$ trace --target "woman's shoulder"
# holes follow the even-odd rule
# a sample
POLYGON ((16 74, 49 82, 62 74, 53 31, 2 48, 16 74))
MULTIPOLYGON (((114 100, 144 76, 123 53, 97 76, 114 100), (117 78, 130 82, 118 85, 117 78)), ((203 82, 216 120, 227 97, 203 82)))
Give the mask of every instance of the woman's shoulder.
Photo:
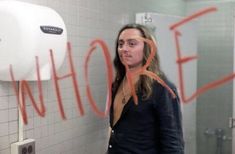
MULTIPOLYGON (((165 86, 157 81, 156 80, 153 84, 153 91, 158 92, 169 91, 165 86)), ((175 92, 176 92, 176 88, 175 84, 168 80, 169 79, 164 79, 163 82, 164 80, 164 84, 166 84, 169 88, 175 92)))
POLYGON ((154 82, 153 87, 153 91, 152 95, 155 100, 164 99, 166 100, 177 101, 175 100, 179 101, 179 98, 177 89, 175 85, 175 84, 168 80, 164 80, 164 82, 170 89, 170 90, 162 84, 156 81, 154 82), (172 95, 172 91, 174 93, 176 97, 174 97, 173 93, 172 95))
POLYGON ((170 90, 165 87, 161 84, 157 82, 155 83, 154 84, 153 93, 153 97, 155 101, 154 101, 157 108, 159 105, 163 108, 164 107, 169 108, 167 107, 171 108, 171 106, 176 106, 180 104, 180 101, 176 87, 171 81, 167 80, 165 80, 165 84, 172 90, 176 97, 174 97, 172 93, 171 94, 170 90))

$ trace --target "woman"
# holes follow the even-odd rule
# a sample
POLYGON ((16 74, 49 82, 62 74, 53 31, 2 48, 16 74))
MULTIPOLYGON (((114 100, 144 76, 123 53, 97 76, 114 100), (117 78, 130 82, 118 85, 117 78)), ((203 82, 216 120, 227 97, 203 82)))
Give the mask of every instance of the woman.
POLYGON ((125 66, 128 66, 128 71, 133 72, 141 68, 146 62, 150 54, 150 47, 143 40, 132 37, 142 37, 155 42, 155 41, 149 30, 145 26, 137 24, 127 24, 119 32, 116 42, 116 55, 114 60, 114 64, 116 71, 116 76, 112 86, 112 103, 110 111, 110 124, 111 130, 108 150, 108 154, 184 154, 184 145, 181 120, 182 122, 179 99, 177 95, 176 88, 166 78, 160 68, 157 52, 147 69, 147 70, 156 74, 173 90, 177 97, 173 98, 169 90, 153 79, 145 75, 138 75, 133 78, 133 85, 134 83, 138 101, 138 105, 135 104, 127 79, 125 66))

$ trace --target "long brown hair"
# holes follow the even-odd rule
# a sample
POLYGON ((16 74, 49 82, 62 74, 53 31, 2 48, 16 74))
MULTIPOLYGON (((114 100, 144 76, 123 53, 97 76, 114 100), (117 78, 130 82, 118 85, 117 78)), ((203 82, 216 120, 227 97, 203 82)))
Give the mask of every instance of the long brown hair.
MULTIPOLYGON (((116 75, 115 79, 113 83, 113 90, 116 92, 124 77, 126 73, 126 71, 125 67, 122 63, 119 57, 118 52, 118 43, 119 37, 122 32, 127 29, 135 29, 139 30, 143 38, 149 39, 155 43, 156 43, 156 41, 153 36, 151 30, 146 27, 146 26, 138 24, 132 23, 134 24, 128 24, 122 27, 120 30, 116 39, 116 43, 115 48, 116 51, 114 61, 114 66, 116 71, 116 75)), ((145 75, 141 75, 140 78, 140 79, 136 84, 135 86, 137 91, 141 89, 141 91, 143 95, 143 99, 145 99, 149 98, 152 93, 152 85, 154 81, 153 79, 145 75)), ((156 51, 156 53, 150 64, 147 68, 147 70, 156 73, 160 78, 164 79, 166 78, 163 72, 161 71, 160 66, 159 57, 157 53, 156 51)), ((146 42, 144 45, 144 56, 142 65, 144 65, 146 62, 150 54, 150 47, 149 47, 146 42)))

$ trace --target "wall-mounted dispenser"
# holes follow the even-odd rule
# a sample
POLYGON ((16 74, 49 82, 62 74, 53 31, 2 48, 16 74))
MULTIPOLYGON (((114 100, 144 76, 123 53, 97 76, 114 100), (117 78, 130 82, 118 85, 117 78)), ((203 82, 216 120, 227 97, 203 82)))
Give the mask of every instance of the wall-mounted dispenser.
POLYGON ((39 62, 41 78, 42 80, 46 80, 50 79, 51 75, 51 69, 50 54, 49 49, 52 49, 54 52, 54 56, 56 68, 57 69, 62 65, 66 52, 67 34, 65 25, 61 17, 53 10, 47 7, 16 1, 0 1, 0 22, 1 20, 0 29, 0 80, 5 81, 11 81, 9 69, 11 63, 13 69, 15 80, 37 80, 35 56, 39 56, 39 62))

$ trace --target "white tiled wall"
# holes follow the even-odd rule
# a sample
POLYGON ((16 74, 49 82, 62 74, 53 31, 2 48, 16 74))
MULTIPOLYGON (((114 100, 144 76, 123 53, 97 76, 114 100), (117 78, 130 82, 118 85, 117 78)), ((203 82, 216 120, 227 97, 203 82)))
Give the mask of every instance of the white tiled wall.
MULTIPOLYGON (((105 40, 113 57, 114 53, 113 48, 116 34, 119 28, 125 23, 134 22, 135 13, 140 12, 152 12, 165 13, 175 15, 184 15, 184 0, 129 0, 122 1, 114 0, 23 0, 26 2, 43 5, 53 8, 61 15, 65 22, 68 33, 68 39, 72 44, 73 54, 73 58, 75 65, 78 78, 79 89, 82 99, 85 112, 85 116, 80 116, 74 95, 71 78, 60 81, 61 90, 63 99, 63 103, 67 120, 63 121, 60 116, 56 98, 52 81, 47 81, 43 82, 43 89, 44 99, 46 106, 46 115, 43 119, 37 115, 29 101, 27 103, 28 125, 24 127, 24 138, 32 138, 36 139, 36 150, 37 154, 103 154, 106 149, 107 138, 108 118, 99 118, 93 112, 87 100, 85 93, 84 72, 83 68, 84 64, 84 56, 88 49, 90 41, 95 38, 101 38, 105 40)), ((10 144, 17 141, 18 137, 18 115, 15 95, 10 83, 0 81, 0 154, 10 154, 10 144)), ((94 97, 100 107, 104 107, 106 92, 106 84, 104 61, 101 53, 94 53, 89 64, 90 80, 94 97)), ((65 62, 59 72, 61 75, 68 74, 68 64, 65 62)), ((30 83, 36 97, 38 93, 36 83, 30 83)))

